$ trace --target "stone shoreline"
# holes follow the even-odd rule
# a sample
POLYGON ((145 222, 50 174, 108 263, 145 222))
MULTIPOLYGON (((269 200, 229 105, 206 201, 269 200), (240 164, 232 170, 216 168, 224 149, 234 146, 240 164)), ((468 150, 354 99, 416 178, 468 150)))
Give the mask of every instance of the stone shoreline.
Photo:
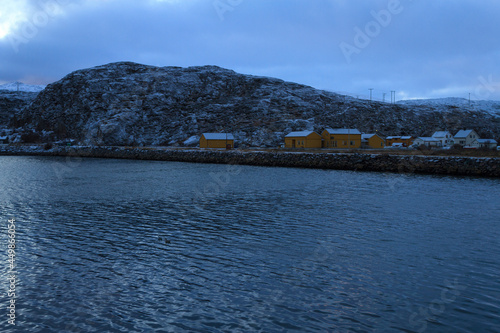
POLYGON ((200 163, 232 164, 262 166, 312 168, 362 171, 434 174, 465 176, 500 177, 500 158, 459 157, 447 156, 424 156, 402 155, 355 153, 326 153, 253 151, 225 150, 180 149, 116 147, 58 147, 48 150, 35 146, 0 146, 0 155, 21 156, 58 156, 127 159, 169 161, 200 163))

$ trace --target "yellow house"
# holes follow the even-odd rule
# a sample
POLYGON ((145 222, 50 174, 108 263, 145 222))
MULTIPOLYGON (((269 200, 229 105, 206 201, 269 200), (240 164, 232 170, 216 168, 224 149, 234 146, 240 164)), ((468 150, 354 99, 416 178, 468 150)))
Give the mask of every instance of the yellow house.
POLYGON ((411 136, 388 136, 386 139, 386 145, 388 146, 392 146, 396 144, 402 147, 409 147, 413 144, 414 138, 411 136))
POLYGON ((234 135, 227 133, 203 133, 200 138, 200 148, 223 148, 230 149, 234 148, 234 135))
POLYGON ((322 148, 322 137, 317 133, 313 131, 302 131, 300 132, 292 132, 285 136, 285 148, 322 148))
POLYGON ((385 146, 385 140, 377 134, 362 134, 362 147, 365 148, 371 148, 375 149, 380 148, 384 148, 385 146))
POLYGON ((325 129, 322 134, 323 142, 323 147, 328 148, 350 148, 352 149, 361 147, 361 132, 356 129, 325 129))

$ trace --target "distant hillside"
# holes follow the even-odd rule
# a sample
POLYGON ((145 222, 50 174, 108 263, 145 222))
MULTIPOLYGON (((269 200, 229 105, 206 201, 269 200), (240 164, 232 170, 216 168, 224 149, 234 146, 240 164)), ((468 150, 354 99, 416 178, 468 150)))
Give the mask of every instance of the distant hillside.
POLYGON ((14 91, 27 92, 33 92, 37 93, 43 90, 46 86, 42 85, 30 85, 22 83, 14 82, 16 83, 11 83, 0 85, 0 90, 14 91))
POLYGON ((495 101, 471 100, 470 103, 468 99, 460 98, 442 98, 440 99, 429 99, 407 100, 398 102, 398 104, 410 106, 425 106, 432 107, 438 110, 446 111, 450 107, 457 107, 470 110, 484 112, 488 113, 496 117, 500 117, 500 101, 495 101))
POLYGON ((54 132, 58 138, 73 138, 88 144, 127 145, 181 145, 186 141, 192 143, 201 133, 225 131, 233 133, 240 144, 252 146, 278 146, 289 131, 314 130, 319 132, 326 127, 355 127, 364 132, 378 132, 384 135, 412 134, 417 135, 429 135, 436 130, 447 129, 454 132, 462 128, 475 128, 481 136, 500 137, 500 119, 487 112, 456 106, 417 105, 391 104, 361 100, 273 78, 245 75, 229 70, 213 66, 181 68, 177 67, 157 67, 122 62, 76 71, 57 82, 49 85, 13 120, 12 125, 54 132))

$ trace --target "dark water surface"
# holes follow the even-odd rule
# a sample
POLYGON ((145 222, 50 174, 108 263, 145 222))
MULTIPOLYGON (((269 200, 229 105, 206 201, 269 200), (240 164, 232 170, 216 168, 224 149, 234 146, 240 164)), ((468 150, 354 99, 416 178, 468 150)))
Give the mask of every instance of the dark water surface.
POLYGON ((36 157, 0 157, 0 288, 0 332, 419 332, 500 332, 500 180, 488 179, 277 168, 98 159, 72 160, 36 157), (8 324, 8 221, 16 218, 16 327, 8 324))

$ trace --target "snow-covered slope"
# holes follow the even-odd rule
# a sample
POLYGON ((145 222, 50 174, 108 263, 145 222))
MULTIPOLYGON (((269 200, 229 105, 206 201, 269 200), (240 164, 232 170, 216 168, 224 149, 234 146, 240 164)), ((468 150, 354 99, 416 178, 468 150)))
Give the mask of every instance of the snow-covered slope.
POLYGON ((500 117, 500 101, 471 100, 469 104, 469 99, 450 97, 452 98, 429 99, 425 99, 407 100, 399 101, 398 104, 409 106, 430 106, 434 108, 439 111, 448 111, 450 107, 462 108, 462 109, 474 111, 485 112, 490 114, 496 117, 500 117))
POLYGON ((15 83, 9 83, 1 85, 0 86, 0 90, 14 91, 31 92, 37 92, 37 93, 43 90, 46 86, 44 85, 30 85, 18 82, 13 82, 15 83))

